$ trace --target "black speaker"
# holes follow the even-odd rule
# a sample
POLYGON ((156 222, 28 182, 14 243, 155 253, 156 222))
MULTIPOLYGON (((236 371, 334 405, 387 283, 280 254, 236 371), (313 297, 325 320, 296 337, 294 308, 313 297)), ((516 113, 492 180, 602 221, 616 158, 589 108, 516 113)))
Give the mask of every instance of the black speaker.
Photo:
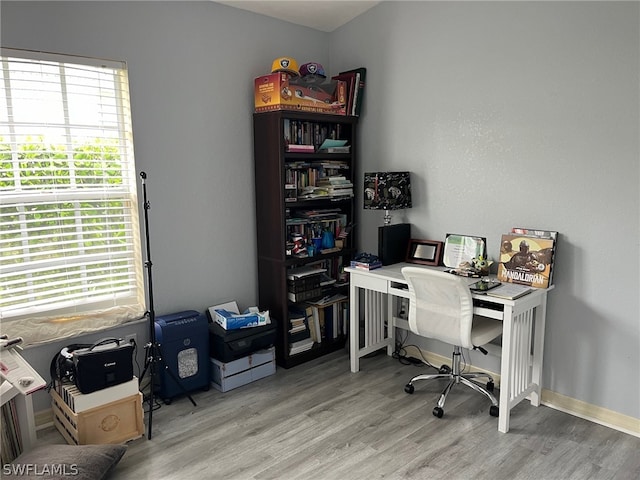
POLYGON ((378 256, 384 265, 388 265, 405 261, 408 245, 411 238, 411 224, 404 223, 402 224, 392 224, 379 227, 378 232, 378 256))

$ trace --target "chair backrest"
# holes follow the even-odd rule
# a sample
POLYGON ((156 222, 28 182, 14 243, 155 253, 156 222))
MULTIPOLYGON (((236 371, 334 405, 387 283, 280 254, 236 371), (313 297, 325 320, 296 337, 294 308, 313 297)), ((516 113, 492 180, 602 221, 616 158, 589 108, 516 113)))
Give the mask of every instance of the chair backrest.
POLYGON ((403 275, 408 282, 410 295, 409 326, 412 332, 424 337, 433 338, 447 343, 465 348, 473 348, 471 341, 471 332, 473 320, 473 302, 467 279, 451 274, 433 269, 417 267, 403 267, 401 271, 403 275))

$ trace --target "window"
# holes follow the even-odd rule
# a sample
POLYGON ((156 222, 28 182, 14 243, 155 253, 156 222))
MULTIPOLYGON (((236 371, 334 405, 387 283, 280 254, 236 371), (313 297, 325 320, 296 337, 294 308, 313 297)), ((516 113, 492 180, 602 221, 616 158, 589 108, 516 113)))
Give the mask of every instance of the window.
POLYGON ((125 63, 3 48, 1 57, 0 114, 0 327, 3 334, 23 337, 28 344, 90 332, 142 317, 144 313, 144 292, 132 134, 127 72, 125 63))

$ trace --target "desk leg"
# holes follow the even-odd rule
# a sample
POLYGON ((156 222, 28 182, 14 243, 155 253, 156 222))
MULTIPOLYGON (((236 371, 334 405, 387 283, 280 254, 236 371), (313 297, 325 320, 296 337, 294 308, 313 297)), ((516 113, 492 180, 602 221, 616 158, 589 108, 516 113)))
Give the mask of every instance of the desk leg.
POLYGON ((356 373, 359 371, 359 293, 359 288, 355 286, 353 280, 350 283, 350 297, 349 328, 350 356, 351 372, 356 373))
POLYGON ((36 442, 37 438, 32 399, 31 395, 17 395, 15 404, 21 432, 23 452, 30 450, 36 442))
POLYGON ((509 429, 510 405, 510 396, 512 377, 512 368, 511 361, 513 349, 513 312, 511 307, 505 305, 503 323, 502 344, 501 367, 500 393, 499 404, 498 431, 506 434, 509 429))
POLYGON ((534 329, 535 327, 532 366, 532 382, 534 389, 529 398, 530 402, 533 406, 539 406, 541 398, 541 380, 543 359, 544 343, 544 337, 546 318, 546 309, 547 295, 546 291, 542 300, 535 310, 534 329))
POLYGON ((395 345, 396 329, 394 320, 396 311, 397 300, 395 296, 391 295, 387 295, 387 337, 389 342, 387 346, 387 355, 392 356, 395 349, 395 345))

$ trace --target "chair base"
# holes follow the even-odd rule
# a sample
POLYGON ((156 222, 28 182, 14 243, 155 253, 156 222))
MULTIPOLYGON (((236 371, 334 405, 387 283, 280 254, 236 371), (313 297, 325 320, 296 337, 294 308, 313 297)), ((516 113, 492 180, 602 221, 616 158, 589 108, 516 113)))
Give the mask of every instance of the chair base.
POLYGON ((449 381, 439 398, 437 405, 433 411, 434 416, 441 418, 444 414, 444 407, 447 397, 453 386, 460 383, 486 396, 491 402, 490 414, 497 417, 499 413, 498 401, 492 393, 494 386, 493 378, 489 374, 481 372, 476 372, 462 373, 460 368, 461 350, 459 346, 455 346, 452 358, 452 368, 449 372, 447 368, 441 368, 439 373, 435 374, 423 374, 413 377, 405 387, 405 392, 410 393, 414 393, 414 382, 421 380, 444 379, 449 379, 449 381), (478 378, 487 378, 487 382, 486 387, 472 380, 478 378))

